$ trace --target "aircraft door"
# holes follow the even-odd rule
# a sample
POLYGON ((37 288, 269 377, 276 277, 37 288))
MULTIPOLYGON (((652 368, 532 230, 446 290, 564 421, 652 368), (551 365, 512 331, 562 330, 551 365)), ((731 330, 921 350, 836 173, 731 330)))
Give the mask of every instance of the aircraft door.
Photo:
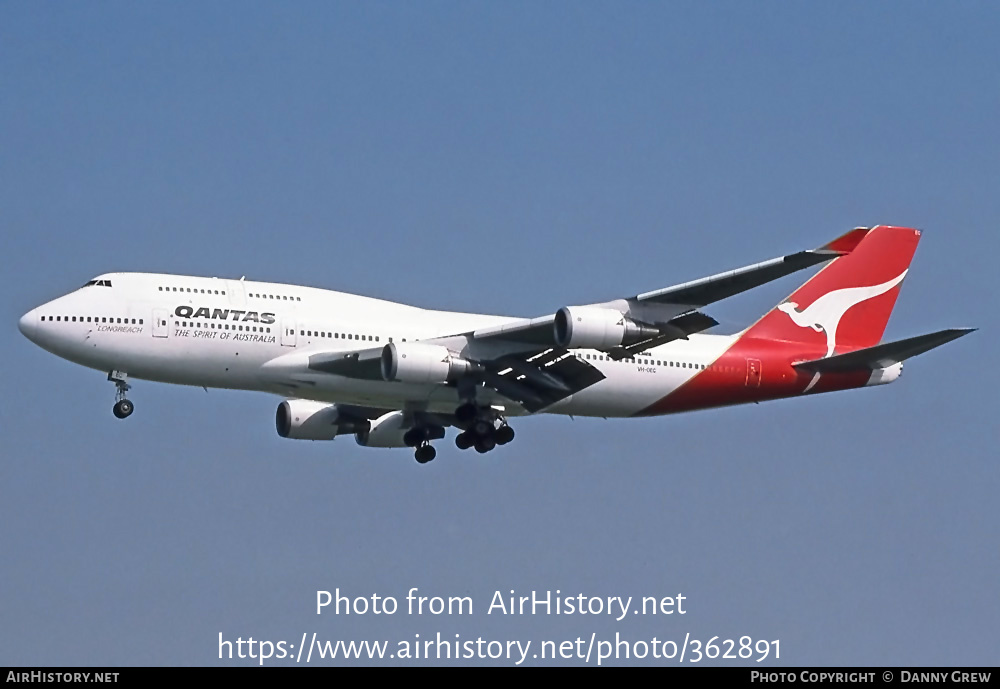
POLYGON ((246 304, 246 294, 244 281, 242 279, 238 281, 234 280, 226 280, 226 290, 230 306, 237 308, 245 308, 246 304))
POLYGON ((294 321, 289 320, 281 322, 281 346, 296 347, 296 325, 294 321))
POLYGON ((747 370, 746 387, 757 388, 760 386, 761 378, 761 362, 756 359, 747 359, 747 370))
POLYGON ((170 315, 167 309, 154 309, 153 316, 153 322, 152 333, 153 337, 164 338, 168 338, 170 329, 169 322, 170 315))

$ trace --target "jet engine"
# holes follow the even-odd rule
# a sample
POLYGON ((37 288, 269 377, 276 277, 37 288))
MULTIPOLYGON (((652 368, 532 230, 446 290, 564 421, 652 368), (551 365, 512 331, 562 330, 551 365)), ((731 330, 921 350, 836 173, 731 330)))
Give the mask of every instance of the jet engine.
POLYGON ((279 404, 276 413, 276 427, 278 435, 283 438, 317 440, 332 440, 336 435, 360 432, 369 424, 366 420, 345 417, 339 410, 336 404, 300 399, 288 399, 279 404))
POLYGON ((380 447, 385 448, 404 447, 408 446, 403 437, 409 428, 404 423, 404 415, 402 411, 394 411, 385 414, 371 422, 369 428, 358 431, 355 435, 358 445, 366 447, 380 447))
POLYGON ((616 310, 598 307, 575 306, 562 308, 555 314, 554 329, 554 340, 563 348, 590 348, 600 350, 607 350, 620 345, 628 345, 658 336, 660 332, 657 328, 633 321, 616 310))
POLYGON ((444 346, 421 343, 389 343, 383 348, 381 356, 381 373, 385 381, 423 384, 432 383, 443 383, 452 381, 475 370, 476 365, 469 361, 456 356, 444 346))

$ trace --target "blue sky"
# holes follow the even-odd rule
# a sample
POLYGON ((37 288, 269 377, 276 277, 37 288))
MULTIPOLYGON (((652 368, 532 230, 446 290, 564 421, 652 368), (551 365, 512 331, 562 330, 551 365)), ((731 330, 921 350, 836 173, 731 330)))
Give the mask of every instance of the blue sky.
MULTIPOLYGON (((403 639, 435 633, 538 640, 597 636, 780 639, 783 664, 988 664, 995 661, 998 565, 995 347, 1000 168, 997 9, 985 3, 270 3, 6 3, 0 6, 0 259, 8 288, 2 302, 6 369, 0 478, 0 663, 22 665, 217 664, 217 635, 297 640, 304 631, 332 638, 403 639), (915 226, 926 230, 886 334, 895 339, 952 326, 978 326, 981 331, 910 362, 900 382, 881 388, 657 419, 604 421, 545 416, 520 421, 516 443, 485 457, 460 453, 447 442, 434 463, 420 468, 407 451, 365 450, 346 438, 325 444, 284 441, 273 432, 274 397, 137 383, 135 415, 124 423, 110 416, 113 388, 101 375, 50 356, 18 334, 20 314, 109 270, 159 271, 309 284, 437 308, 524 315, 637 293, 822 243, 852 227, 879 223, 915 226), (606 596, 687 595, 687 616, 624 619, 485 616, 491 595, 512 588, 606 596), (403 597, 412 585, 431 595, 471 595, 478 609, 470 619, 315 616, 317 588, 403 597)), ((797 275, 712 308, 724 331, 742 328, 799 284, 797 275)))

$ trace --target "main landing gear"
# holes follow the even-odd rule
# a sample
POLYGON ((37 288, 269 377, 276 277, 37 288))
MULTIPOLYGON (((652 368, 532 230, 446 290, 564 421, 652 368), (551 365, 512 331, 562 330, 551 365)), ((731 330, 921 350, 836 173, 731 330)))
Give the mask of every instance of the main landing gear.
POLYGON ((474 405, 466 403, 459 407, 455 413, 457 424, 465 430, 455 438, 455 444, 459 449, 464 450, 474 447, 477 452, 481 454, 488 452, 499 445, 504 445, 512 441, 515 435, 514 431, 507 423, 504 417, 491 410, 478 408, 474 405))
POLYGON ((108 380, 116 384, 116 388, 115 403, 113 407, 113 413, 116 418, 121 419, 125 419, 133 413, 134 409, 134 404, 126 398, 126 393, 131 387, 127 382, 127 374, 120 371, 111 371, 108 375, 108 380))
POLYGON ((425 464, 433 460, 436 456, 436 450, 430 443, 431 440, 443 438, 445 434, 444 428, 440 426, 426 426, 422 425, 413 427, 404 434, 403 439, 404 443, 408 446, 416 448, 414 455, 417 462, 421 464, 425 464))
POLYGON ((414 454, 417 462, 421 464, 425 464, 433 460, 436 456, 436 451, 434 447, 427 442, 416 449, 414 454))

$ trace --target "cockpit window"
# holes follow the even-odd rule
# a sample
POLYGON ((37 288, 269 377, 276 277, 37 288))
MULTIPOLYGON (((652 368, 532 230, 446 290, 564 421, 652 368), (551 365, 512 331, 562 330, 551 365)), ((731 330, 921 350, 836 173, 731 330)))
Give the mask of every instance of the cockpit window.
POLYGON ((89 280, 86 284, 82 286, 83 288, 91 286, 100 286, 111 287, 111 280, 100 280, 94 279, 96 280, 89 280))

